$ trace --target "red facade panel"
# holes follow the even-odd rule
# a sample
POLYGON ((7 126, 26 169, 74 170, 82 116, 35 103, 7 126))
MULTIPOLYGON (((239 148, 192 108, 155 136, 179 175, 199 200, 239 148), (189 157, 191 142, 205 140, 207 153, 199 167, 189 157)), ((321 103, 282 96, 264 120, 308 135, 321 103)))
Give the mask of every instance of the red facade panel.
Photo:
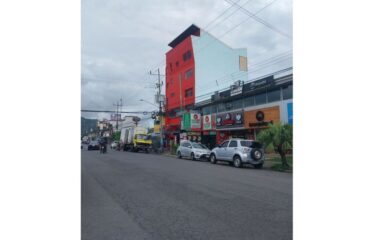
MULTIPOLYGON (((168 52, 166 54, 166 111, 167 113, 171 112, 176 109, 185 109, 185 105, 186 106, 194 104, 195 96, 195 65, 192 45, 192 41, 191 36, 189 36, 176 46, 168 52)), ((166 124, 171 121, 175 124, 176 119, 170 120, 166 116, 166 124)))

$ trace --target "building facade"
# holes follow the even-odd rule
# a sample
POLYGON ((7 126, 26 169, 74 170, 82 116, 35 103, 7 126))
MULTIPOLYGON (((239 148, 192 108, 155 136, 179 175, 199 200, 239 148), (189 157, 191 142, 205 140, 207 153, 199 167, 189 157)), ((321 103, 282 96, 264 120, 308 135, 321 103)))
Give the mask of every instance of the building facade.
POLYGON ((204 100, 210 97, 209 93, 229 86, 233 81, 247 81, 247 53, 246 49, 233 49, 217 39, 207 32, 195 25, 191 25, 168 45, 172 48, 166 54, 166 78, 165 127, 166 133, 170 136, 175 135, 181 132, 183 121, 183 114, 188 113, 192 113, 196 103, 204 100))
POLYGON ((293 74, 289 74, 281 77, 277 77, 273 75, 258 79, 258 80, 246 83, 240 86, 234 86, 230 89, 215 93, 209 99, 195 104, 195 108, 201 115, 201 142, 210 146, 214 146, 229 138, 235 138, 256 139, 256 137, 261 130, 267 128, 270 124, 279 122, 293 124, 293 74))

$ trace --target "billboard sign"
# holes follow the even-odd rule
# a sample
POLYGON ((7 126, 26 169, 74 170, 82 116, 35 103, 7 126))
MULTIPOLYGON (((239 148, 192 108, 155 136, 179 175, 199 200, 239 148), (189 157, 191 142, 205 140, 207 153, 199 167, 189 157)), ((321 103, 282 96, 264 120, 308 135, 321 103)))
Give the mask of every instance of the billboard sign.
POLYGON ((216 119, 216 127, 217 129, 226 128, 243 127, 243 111, 233 111, 235 112, 230 112, 223 114, 217 114, 216 119))
POLYGON ((190 116, 191 122, 191 130, 201 130, 201 115, 198 113, 191 113, 191 118, 190 116))
POLYGON ((203 130, 211 130, 212 128, 212 117, 209 113, 209 115, 204 115, 203 118, 203 130))
POLYGON ((293 124, 293 103, 291 102, 292 103, 288 103, 287 106, 287 112, 288 120, 288 124, 293 124))

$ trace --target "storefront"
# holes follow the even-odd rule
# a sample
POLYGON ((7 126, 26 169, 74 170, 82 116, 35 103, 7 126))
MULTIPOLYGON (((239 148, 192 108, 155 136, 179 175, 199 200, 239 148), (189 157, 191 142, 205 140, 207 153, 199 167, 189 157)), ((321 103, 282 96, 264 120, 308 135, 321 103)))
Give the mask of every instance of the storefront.
POLYGON ((219 144, 225 140, 232 138, 243 138, 248 139, 249 137, 249 131, 244 126, 244 121, 243 112, 241 109, 240 111, 226 112, 228 113, 221 114, 217 114, 216 117, 216 143, 219 144))
POLYGON ((253 138, 256 139, 256 136, 262 129, 266 129, 271 124, 280 122, 280 111, 279 106, 275 106, 273 107, 263 108, 244 112, 244 122, 245 128, 249 130, 250 134, 253 135, 253 138))
POLYGON ((201 134, 201 115, 198 113, 184 113, 183 116, 181 123, 181 128, 182 130, 179 136, 180 139, 193 141, 194 142, 200 142, 202 141, 201 134))
POLYGON ((204 115, 202 118, 202 140, 201 142, 209 148, 213 148, 216 144, 216 124, 215 119, 216 121, 216 115, 214 114, 210 114, 208 115, 204 115))

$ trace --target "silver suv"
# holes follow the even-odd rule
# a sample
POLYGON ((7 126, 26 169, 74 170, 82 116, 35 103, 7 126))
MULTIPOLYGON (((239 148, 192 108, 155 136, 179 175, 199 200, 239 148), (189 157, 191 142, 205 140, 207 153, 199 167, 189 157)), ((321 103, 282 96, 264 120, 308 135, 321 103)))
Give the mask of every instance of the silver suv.
POLYGON ((243 164, 250 164, 257 168, 262 168, 265 159, 263 147, 261 143, 251 140, 241 139, 232 139, 225 141, 217 147, 213 149, 210 155, 210 162, 214 164, 218 161, 226 161, 238 168, 242 167, 243 164))
POLYGON ((187 157, 193 160, 200 159, 202 158, 209 159, 210 154, 210 150, 204 145, 200 143, 197 143, 186 140, 182 140, 177 150, 177 154, 178 158, 187 157))

